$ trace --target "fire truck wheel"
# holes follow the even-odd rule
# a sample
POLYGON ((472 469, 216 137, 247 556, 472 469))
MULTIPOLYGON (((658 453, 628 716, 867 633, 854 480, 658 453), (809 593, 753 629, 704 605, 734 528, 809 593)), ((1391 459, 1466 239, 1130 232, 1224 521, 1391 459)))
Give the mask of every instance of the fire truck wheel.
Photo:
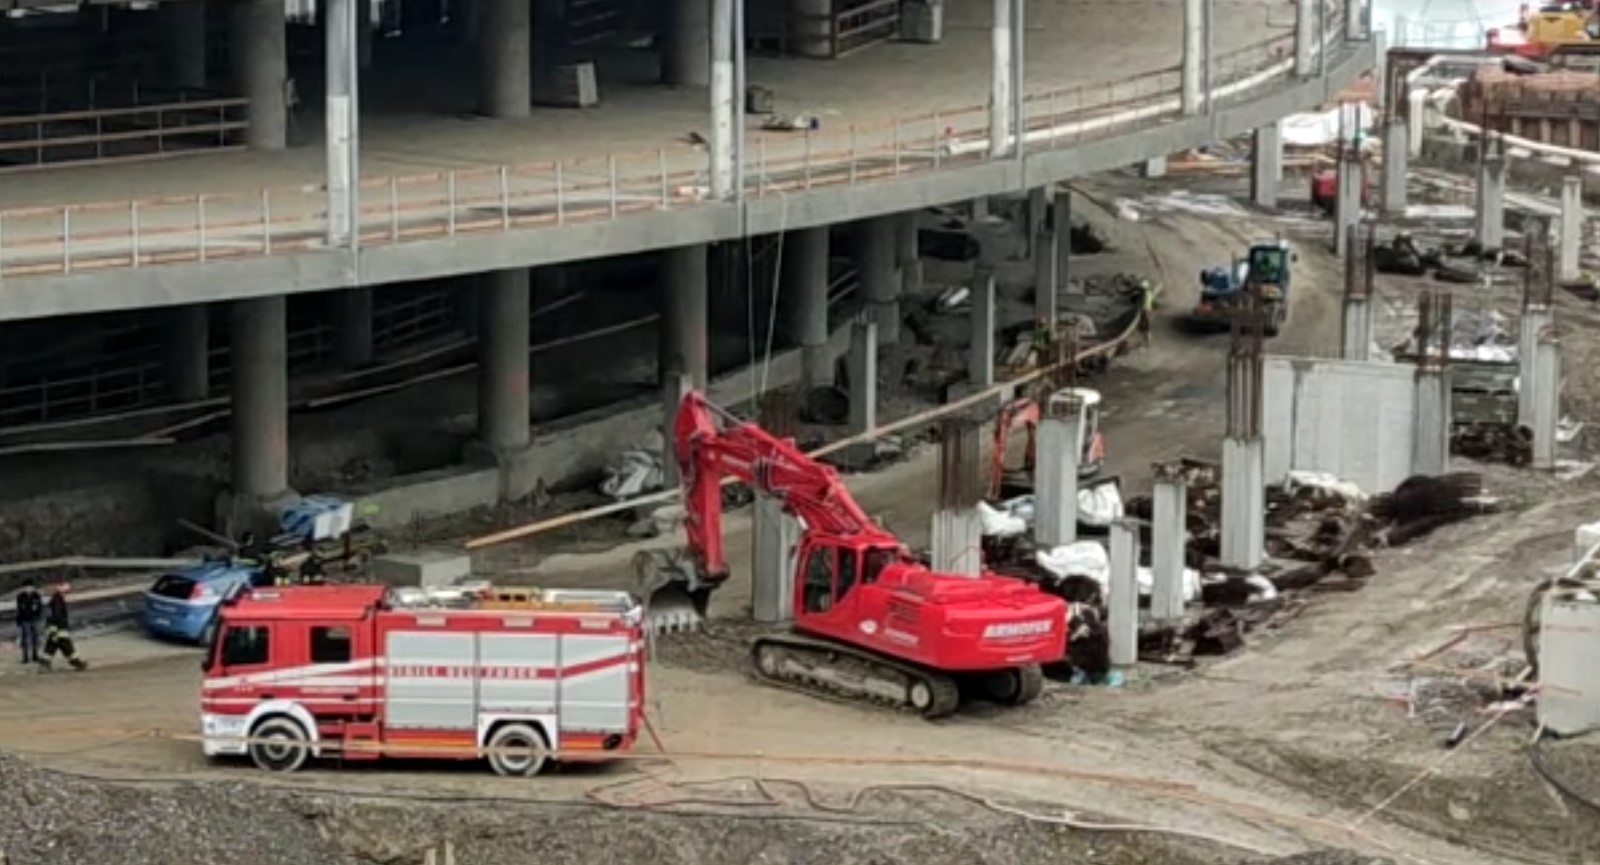
POLYGON ((260 722, 251 733, 250 755, 253 761, 259 768, 269 771, 287 773, 296 771, 305 763, 310 753, 307 733, 299 723, 287 717, 274 717, 260 722))
POLYGON ((511 723, 500 727, 492 734, 488 742, 490 767, 500 776, 529 777, 539 774, 548 759, 548 743, 542 732, 533 726, 525 723, 511 723))

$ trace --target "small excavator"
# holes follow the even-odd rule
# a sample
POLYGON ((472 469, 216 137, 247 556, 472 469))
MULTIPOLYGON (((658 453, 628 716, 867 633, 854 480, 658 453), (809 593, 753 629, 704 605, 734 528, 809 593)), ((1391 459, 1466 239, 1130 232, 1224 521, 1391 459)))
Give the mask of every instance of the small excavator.
MULTIPOLYGON (((997 500, 1014 493, 1031 492, 1033 487, 1033 472, 1036 461, 1036 442, 1041 413, 1039 402, 1031 397, 1019 397, 1003 405, 996 418, 991 458, 989 492, 990 498, 997 500), (1027 437, 1022 466, 1016 469, 1008 468, 1006 462, 1010 435, 1019 426, 1025 431, 1027 437)), ((1101 393, 1087 388, 1072 388, 1062 392, 1075 397, 1079 407, 1080 455, 1078 470, 1080 479, 1092 478, 1100 472, 1106 459, 1106 446, 1100 427, 1101 393)))
POLYGON ((775 497, 802 528, 794 560, 793 629, 757 637, 750 650, 755 671, 764 682, 824 697, 906 708, 933 719, 956 711, 964 685, 1005 706, 1034 701, 1043 688, 1042 664, 1058 662, 1067 654, 1068 603, 1023 580, 986 573, 975 578, 937 573, 915 558, 906 545, 867 516, 834 471, 800 451, 791 440, 779 438, 714 406, 699 392, 689 392, 682 401, 675 423, 675 443, 684 491, 686 550, 640 552, 634 563, 648 619, 680 620, 683 603, 703 618, 710 596, 730 576, 724 550, 722 485, 728 478, 746 484, 759 495, 775 497))
POLYGON ((1590 59, 1600 54, 1600 18, 1594 0, 1583 0, 1583 2, 1562 2, 1541 4, 1535 12, 1526 3, 1521 7, 1518 22, 1513 28, 1496 28, 1486 31, 1486 49, 1493 54, 1512 55, 1539 61, 1555 60, 1557 55, 1583 55, 1590 59))

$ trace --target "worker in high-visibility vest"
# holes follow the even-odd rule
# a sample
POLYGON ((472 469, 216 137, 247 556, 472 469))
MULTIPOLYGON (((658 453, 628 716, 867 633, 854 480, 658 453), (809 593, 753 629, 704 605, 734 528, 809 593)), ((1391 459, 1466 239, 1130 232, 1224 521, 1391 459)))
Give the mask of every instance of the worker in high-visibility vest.
POLYGON ((82 670, 87 668, 88 664, 78 656, 71 635, 67 596, 70 592, 70 584, 62 583, 56 586, 46 606, 45 631, 45 642, 43 654, 38 663, 47 670, 51 665, 53 656, 59 652, 74 670, 82 670))

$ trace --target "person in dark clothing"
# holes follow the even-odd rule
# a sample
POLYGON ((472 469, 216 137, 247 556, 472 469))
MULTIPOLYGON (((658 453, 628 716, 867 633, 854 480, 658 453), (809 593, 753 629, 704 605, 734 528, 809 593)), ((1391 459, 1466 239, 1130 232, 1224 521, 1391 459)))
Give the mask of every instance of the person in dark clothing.
POLYGON ((307 540, 305 544, 306 556, 299 568, 300 582, 307 585, 326 585, 325 565, 313 542, 307 540))
POLYGON ((19 642, 23 663, 34 663, 40 659, 40 625, 43 614, 43 601, 33 580, 26 581, 15 599, 16 609, 16 621, 19 632, 19 642))
POLYGON ((59 652, 75 670, 83 670, 89 665, 77 655, 71 635, 67 596, 70 592, 70 585, 63 583, 56 586, 47 604, 45 623, 45 640, 43 656, 37 660, 41 666, 48 668, 54 655, 59 652))

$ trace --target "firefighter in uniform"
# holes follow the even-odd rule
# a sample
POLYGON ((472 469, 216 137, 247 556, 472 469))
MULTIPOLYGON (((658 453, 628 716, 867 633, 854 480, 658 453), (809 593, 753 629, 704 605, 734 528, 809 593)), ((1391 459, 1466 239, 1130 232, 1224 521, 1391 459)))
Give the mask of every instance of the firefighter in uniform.
POLYGON ((47 669, 51 666, 51 660, 58 651, 74 670, 82 670, 87 668, 88 664, 78 656, 71 636, 67 597, 70 592, 70 584, 62 583, 56 586, 49 599, 46 608, 45 627, 45 641, 43 654, 39 661, 40 665, 47 669))

